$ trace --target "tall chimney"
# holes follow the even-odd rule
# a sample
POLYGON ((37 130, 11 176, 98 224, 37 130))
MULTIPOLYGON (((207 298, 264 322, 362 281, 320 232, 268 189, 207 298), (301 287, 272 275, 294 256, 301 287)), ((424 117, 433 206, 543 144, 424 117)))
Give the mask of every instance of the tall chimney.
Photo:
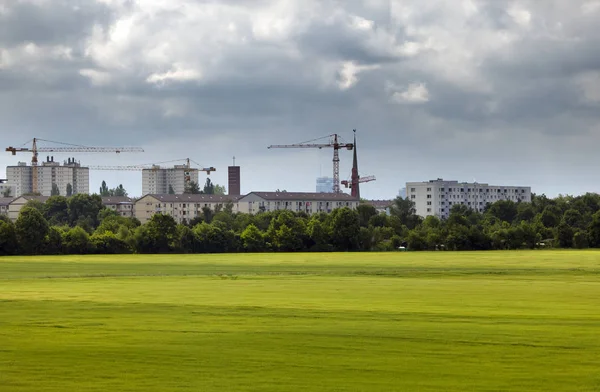
POLYGON ((235 166, 235 157, 233 157, 233 166, 228 166, 228 194, 234 196, 241 196, 241 181, 240 166, 235 166))

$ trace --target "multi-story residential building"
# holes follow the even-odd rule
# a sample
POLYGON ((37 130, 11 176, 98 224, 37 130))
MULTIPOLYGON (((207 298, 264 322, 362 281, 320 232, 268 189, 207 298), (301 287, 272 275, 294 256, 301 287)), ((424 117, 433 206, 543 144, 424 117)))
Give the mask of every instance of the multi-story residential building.
POLYGON ((9 197, 11 198, 15 196, 16 190, 16 186, 13 184, 6 183, 2 180, 0 180, 0 198, 5 197, 9 197))
POLYGON ((233 212, 238 212, 237 208, 239 196, 201 194, 150 194, 144 196, 136 201, 134 205, 134 215, 143 224, 152 218, 156 213, 160 213, 172 216, 177 223, 188 222, 195 218, 203 215, 203 208, 206 207, 214 211, 218 208, 224 208, 229 202, 233 203, 233 212))
POLYGON ((44 196, 50 196, 54 187, 56 186, 60 195, 65 196, 69 194, 68 188, 72 194, 89 194, 89 168, 81 166, 74 158, 70 158, 62 164, 54 161, 53 157, 47 157, 46 161, 34 167, 21 162, 16 166, 7 166, 7 173, 8 183, 14 184, 14 197, 33 192, 33 171, 37 171, 37 192, 44 196))
POLYGON ((344 193, 310 193, 288 192, 252 192, 238 199, 239 208, 240 212, 255 214, 256 213, 266 211, 289 210, 295 212, 304 212, 310 214, 321 212, 329 213, 334 209, 344 207, 348 207, 354 210, 358 205, 360 200, 344 193))
POLYGON ((151 168, 142 170, 142 194, 146 195, 151 194, 168 194, 171 188, 174 194, 183 194, 188 183, 193 182, 198 183, 199 177, 199 170, 194 168, 189 167, 189 165, 184 164, 182 165, 176 165, 172 168, 162 168, 156 165, 151 168))
POLYGON ((102 197, 102 204, 107 208, 112 210, 116 212, 121 216, 126 217, 134 217, 134 203, 132 199, 128 197, 122 197, 116 196, 114 197, 102 197))
POLYGON ((488 203, 493 203, 500 200, 510 200, 516 202, 531 202, 531 188, 523 186, 504 186, 462 182, 454 181, 446 181, 442 179, 438 179, 427 182, 410 182, 406 184, 407 194, 408 199, 414 202, 417 215, 424 217, 434 215, 443 218, 447 218, 453 205, 464 205, 478 212, 482 212, 488 203))
POLYGON ((8 216, 8 211, 10 203, 15 199, 12 198, 8 198, 0 197, 0 215, 8 216))
POLYGON ((30 200, 34 200, 43 203, 45 203, 49 197, 47 196, 21 196, 11 200, 9 204, 8 203, 7 214, 8 216, 13 222, 17 220, 21 210, 30 200))
POLYGON ((327 177, 320 177, 316 179, 316 193, 332 193, 333 191, 333 178, 327 177))

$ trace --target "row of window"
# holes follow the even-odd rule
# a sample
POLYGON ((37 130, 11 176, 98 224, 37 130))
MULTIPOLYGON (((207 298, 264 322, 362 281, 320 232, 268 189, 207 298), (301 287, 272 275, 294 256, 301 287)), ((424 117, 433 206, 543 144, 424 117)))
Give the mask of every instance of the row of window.
MULTIPOLYGON (((500 193, 522 193, 522 194, 526 193, 526 189, 517 189, 513 188, 507 189, 495 188, 467 188, 466 192, 477 192, 478 189, 480 193, 483 193, 485 189, 485 193, 495 193, 493 192, 500 193)), ((465 188, 448 188, 448 192, 458 192, 465 193, 465 188)), ((446 192, 445 188, 439 188, 439 192, 446 192)), ((427 188, 427 192, 432 192, 432 187, 427 188)), ((416 192, 416 188, 411 188, 410 192, 416 192)))

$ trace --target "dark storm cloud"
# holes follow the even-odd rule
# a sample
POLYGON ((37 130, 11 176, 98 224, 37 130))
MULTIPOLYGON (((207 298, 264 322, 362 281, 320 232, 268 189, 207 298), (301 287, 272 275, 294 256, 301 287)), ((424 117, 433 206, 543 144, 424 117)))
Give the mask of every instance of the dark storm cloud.
POLYGON ((89 33, 94 24, 108 25, 115 15, 107 6, 93 1, 79 1, 55 0, 50 2, 38 3, 11 1, 8 8, 9 12, 4 14, 0 13, 0 45, 15 46, 24 43, 33 42, 40 45, 74 43, 80 41, 82 34, 89 33))

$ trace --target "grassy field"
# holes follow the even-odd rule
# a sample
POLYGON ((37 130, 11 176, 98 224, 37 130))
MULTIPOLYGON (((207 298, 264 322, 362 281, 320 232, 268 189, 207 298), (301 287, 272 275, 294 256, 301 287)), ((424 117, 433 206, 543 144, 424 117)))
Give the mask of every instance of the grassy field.
POLYGON ((532 252, 441 253, 119 256, 0 258, 0 391, 484 391, 600 391, 600 251, 538 251, 532 252))

